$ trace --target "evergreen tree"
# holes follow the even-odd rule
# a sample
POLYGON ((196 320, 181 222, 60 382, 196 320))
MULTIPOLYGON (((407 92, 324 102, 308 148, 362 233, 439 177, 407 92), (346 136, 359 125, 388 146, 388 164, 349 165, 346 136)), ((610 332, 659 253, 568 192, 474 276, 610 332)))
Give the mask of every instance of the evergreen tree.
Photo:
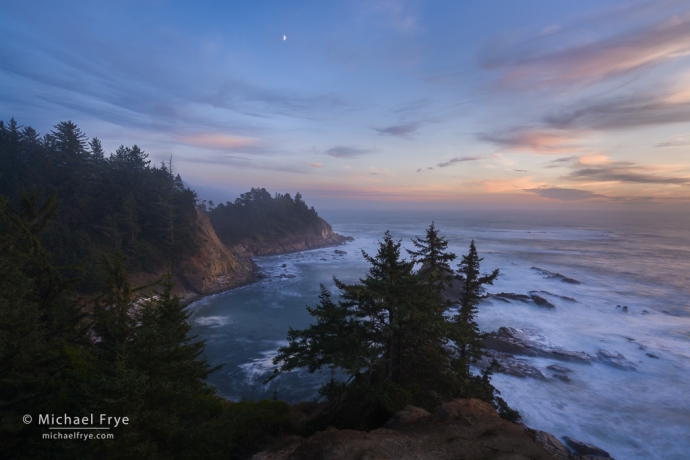
POLYGON ((49 255, 42 247, 39 236, 55 213, 57 205, 54 196, 39 206, 38 194, 34 191, 23 195, 20 210, 14 209, 5 197, 0 195, 0 444, 4 453, 12 453, 13 458, 70 458, 70 446, 65 444, 57 446, 41 441, 42 429, 35 423, 27 425, 21 421, 26 413, 36 419, 41 414, 63 411, 76 414, 83 410, 78 393, 74 391, 88 361, 87 343, 80 309, 68 298, 70 284, 52 264, 49 255))
POLYGON ((440 296, 431 291, 413 271, 414 262, 401 259, 400 241, 395 241, 390 232, 386 232, 374 257, 362 252, 370 267, 366 276, 355 284, 347 284, 335 279, 335 283, 340 292, 340 298, 336 304, 323 286, 320 305, 308 311, 317 319, 317 323, 304 330, 289 330, 288 346, 280 348, 274 362, 282 364, 281 370, 289 370, 305 365, 311 373, 325 366, 345 372, 354 383, 347 387, 333 382, 322 389, 323 394, 339 397, 347 389, 350 395, 359 394, 359 403, 372 406, 364 412, 389 414, 411 403, 430 407, 433 392, 449 393, 450 381, 449 374, 450 349, 446 346, 447 326, 438 303, 440 296))
POLYGON ((484 290, 484 285, 492 285, 494 280, 499 276, 498 268, 488 275, 480 275, 480 262, 484 259, 478 257, 477 250, 472 239, 468 254, 462 256, 462 262, 459 266, 459 282, 461 287, 459 299, 459 310, 454 319, 456 328, 454 338, 459 351, 458 364, 466 375, 470 375, 470 365, 482 356, 482 346, 481 342, 482 336, 476 321, 477 308, 481 299, 485 297, 484 290))
POLYGON ((453 277, 453 271, 449 263, 456 259, 456 254, 447 251, 449 241, 440 235, 433 222, 426 230, 426 234, 424 238, 416 237, 411 241, 418 250, 406 250, 412 257, 415 263, 421 264, 417 274, 429 287, 430 290, 440 293, 447 287, 452 285, 453 277))
POLYGON ((127 280, 121 259, 105 260, 108 275, 106 287, 96 306, 96 333, 98 337, 99 376, 88 389, 92 406, 110 414, 129 417, 131 424, 122 428, 117 439, 102 444, 103 453, 114 458, 139 458, 150 457, 173 458, 193 458, 204 436, 203 429, 212 419, 217 402, 213 396, 216 391, 205 383, 206 376, 213 370, 202 356, 204 344, 187 335, 191 328, 187 321, 189 314, 181 304, 181 299, 172 293, 173 283, 170 271, 161 282, 165 290, 159 294, 150 293, 148 298, 134 302, 134 293, 142 288, 133 289, 127 280))

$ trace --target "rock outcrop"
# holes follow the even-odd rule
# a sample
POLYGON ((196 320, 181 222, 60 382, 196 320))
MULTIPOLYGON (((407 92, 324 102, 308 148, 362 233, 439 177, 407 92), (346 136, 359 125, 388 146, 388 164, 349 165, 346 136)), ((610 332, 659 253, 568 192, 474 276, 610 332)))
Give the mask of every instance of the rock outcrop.
POLYGON ((567 436, 562 437, 566 442, 569 447, 579 454, 583 456, 588 456, 585 458, 611 458, 610 454, 602 449, 598 447, 578 440, 567 436))
POLYGON ((431 460, 456 459, 536 459, 551 460, 557 458, 534 441, 531 433, 517 425, 500 418, 492 406, 478 399, 460 399, 439 406, 432 414, 420 408, 409 406, 392 417, 384 427, 369 432, 331 429, 317 433, 301 441, 292 439, 290 445, 262 452, 254 456, 254 460, 311 460, 326 459, 333 460, 378 459, 427 459, 431 460))
POLYGON ((346 237, 334 232, 331 225, 319 217, 319 224, 301 233, 290 235, 276 241, 260 241, 246 242, 232 246, 231 249, 239 256, 243 258, 258 256, 274 255, 295 252, 332 246, 343 244, 348 241, 353 241, 353 237, 346 237))
POLYGON ((570 284, 574 284, 579 285, 583 283, 570 277, 568 277, 563 275, 559 273, 556 273, 536 267, 531 267, 531 271, 532 270, 536 271, 541 274, 544 275, 545 279, 553 279, 561 281, 570 284))
POLYGON ((544 338, 540 336, 531 336, 524 331, 509 327, 500 327, 498 331, 490 332, 483 340, 483 346, 489 349, 497 351, 502 353, 522 355, 536 357, 543 357, 565 361, 577 362, 589 364, 596 358, 584 352, 571 351, 558 347, 554 347, 544 343, 544 338))
POLYGON ((617 352, 615 354, 601 348, 598 352, 598 357, 601 362, 608 365, 619 369, 626 370, 636 370, 637 366, 633 363, 625 358, 621 353, 617 352))
POLYGON ((512 355, 489 350, 485 354, 476 364, 478 368, 484 369, 488 368, 494 359, 502 366, 496 371, 521 378, 534 378, 540 380, 548 380, 546 376, 538 369, 530 364, 524 359, 516 358, 512 355))

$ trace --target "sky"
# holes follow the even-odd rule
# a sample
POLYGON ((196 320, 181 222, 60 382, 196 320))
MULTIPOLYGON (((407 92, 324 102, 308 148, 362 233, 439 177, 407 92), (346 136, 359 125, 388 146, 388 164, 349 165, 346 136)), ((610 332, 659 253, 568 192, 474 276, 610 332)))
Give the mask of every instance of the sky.
POLYGON ((0 0, 0 117, 48 133, 58 121, 72 120, 90 137, 99 137, 107 154, 121 145, 139 145, 156 164, 171 157, 183 179, 204 196, 230 201, 251 187, 264 187, 272 192, 301 192, 309 204, 459 204, 521 206, 615 206, 685 204, 690 202, 690 4, 687 0, 611 1, 496 0, 492 2, 399 0, 285 1, 20 1, 0 0))

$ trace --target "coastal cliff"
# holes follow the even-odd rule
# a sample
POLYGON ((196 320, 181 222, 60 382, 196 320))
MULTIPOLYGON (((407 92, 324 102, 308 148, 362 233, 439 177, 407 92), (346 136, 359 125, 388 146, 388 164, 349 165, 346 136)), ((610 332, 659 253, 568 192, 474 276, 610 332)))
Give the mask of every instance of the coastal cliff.
MULTIPOLYGON (((251 259, 240 257, 221 242, 216 234, 206 213, 196 210, 194 221, 194 228, 198 241, 198 251, 178 264, 179 268, 173 270, 175 285, 173 292, 182 297, 184 303, 190 303, 204 296, 211 295, 248 284, 255 280, 255 265, 251 259)), ((130 276, 130 282, 135 286, 143 286, 153 284, 165 274, 165 269, 154 272, 133 272, 130 276)))
POLYGON ((352 241, 353 237, 345 237, 334 232, 331 226, 323 218, 318 218, 318 222, 314 225, 299 232, 277 239, 273 241, 261 239, 246 241, 234 245, 230 248, 241 257, 246 257, 274 255, 320 248, 343 244, 348 241, 352 241))
MULTIPOLYGON (((255 265, 251 258, 256 256, 273 255, 339 245, 354 239, 337 234, 325 220, 319 218, 317 223, 305 229, 272 239, 266 238, 257 238, 229 247, 220 240, 211 222, 208 214, 196 209, 194 225, 199 245, 198 252, 184 260, 174 272, 176 284, 174 292, 183 297, 184 303, 190 303, 204 296, 215 294, 248 284, 255 280, 255 265)), ((164 274, 165 270, 154 273, 136 272, 130 276, 132 284, 136 286, 146 285, 154 282, 164 274)))
POLYGON ((190 291, 199 295, 208 295, 220 292, 247 284, 254 280, 254 263, 250 260, 239 257, 235 254, 220 241, 213 228, 207 214, 197 210, 196 225, 200 248, 198 253, 188 259, 184 265, 182 271, 178 276, 183 287, 190 291))

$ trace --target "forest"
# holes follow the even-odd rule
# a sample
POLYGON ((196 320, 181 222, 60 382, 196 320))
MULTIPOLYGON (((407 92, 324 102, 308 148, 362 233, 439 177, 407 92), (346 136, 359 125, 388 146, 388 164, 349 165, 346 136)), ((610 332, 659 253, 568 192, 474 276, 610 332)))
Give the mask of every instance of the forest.
POLYGON ((31 127, 22 127, 12 118, 9 123, 0 122, 0 193, 17 206, 25 193, 35 193, 40 201, 54 196, 58 205, 53 217, 41 235, 41 241, 50 252, 56 265, 65 267, 82 265, 80 288, 89 291, 96 287, 97 262, 103 253, 121 252, 125 257, 128 270, 154 272, 165 267, 168 262, 175 266, 196 250, 198 242, 194 225, 196 193, 185 187, 179 174, 175 173, 172 161, 152 166, 147 154, 136 145, 129 147, 121 146, 107 157, 98 138, 89 138, 71 121, 57 123, 51 132, 41 136, 31 127))
MULTIPOLYGON (((457 258, 433 224, 416 240, 408 261, 401 257, 401 243, 386 232, 375 255, 363 254, 371 267, 360 283, 346 284, 336 279, 337 299, 323 286, 319 304, 309 308, 315 323, 303 330, 287 330, 288 343, 275 358, 281 373, 300 368, 339 375, 319 390, 323 401, 309 405, 309 424, 298 427, 291 422, 295 408, 277 400, 231 402, 219 396, 205 378, 216 370, 204 359, 204 343, 189 336, 188 312, 173 291, 173 270, 198 248, 194 223, 197 205, 195 192, 185 186, 171 161, 154 167, 139 146, 121 147, 107 158, 97 138, 89 140, 72 122, 60 122, 46 136, 12 121, 0 124, 0 445, 3 453, 19 459, 106 458, 245 458, 269 442, 291 434, 305 436, 329 426, 371 430, 408 404, 429 408, 458 397, 477 397, 493 404, 502 416, 515 421, 520 416, 506 405, 489 381, 494 366, 476 375, 471 366, 482 355, 481 334, 475 321, 477 305, 499 271, 483 274, 474 242, 456 270, 450 264, 457 258), (132 422, 117 429, 113 439, 83 442, 41 439, 46 428, 23 422, 24 415, 54 414, 81 417, 94 413, 127 418, 132 422), (156 284, 158 289, 130 285, 128 273, 134 270, 160 270, 168 271, 156 284), (449 298, 445 288, 454 282, 460 286, 460 297, 449 298)), ((271 194, 255 187, 232 203, 206 208, 224 241, 229 243, 276 236, 307 228, 319 219, 314 208, 308 208, 300 194, 271 194)))
POLYGON ((263 188, 252 188, 249 192, 242 194, 233 202, 226 202, 213 208, 213 202, 208 210, 213 227, 221 241, 228 246, 243 244, 249 248, 266 242, 277 241, 288 236, 304 233, 316 227, 320 220, 314 207, 309 208, 298 191, 293 199, 289 193, 282 194, 277 193, 273 196, 263 188))

